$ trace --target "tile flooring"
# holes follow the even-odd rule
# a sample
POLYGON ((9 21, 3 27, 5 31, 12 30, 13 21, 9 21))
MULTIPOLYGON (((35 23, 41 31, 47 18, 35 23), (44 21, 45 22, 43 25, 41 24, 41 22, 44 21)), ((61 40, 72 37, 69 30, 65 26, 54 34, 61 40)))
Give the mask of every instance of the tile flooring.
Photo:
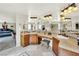
POLYGON ((22 48, 24 47, 15 47, 5 50, 1 52, 0 51, 0 56, 55 56, 55 55, 50 47, 48 48, 44 46, 38 45, 29 45, 29 46, 22 48))

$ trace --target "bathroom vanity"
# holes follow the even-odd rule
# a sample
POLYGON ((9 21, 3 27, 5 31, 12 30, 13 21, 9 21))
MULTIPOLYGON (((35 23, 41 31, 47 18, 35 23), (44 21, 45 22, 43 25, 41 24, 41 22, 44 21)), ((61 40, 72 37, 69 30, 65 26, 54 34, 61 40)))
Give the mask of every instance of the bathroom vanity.
POLYGON ((34 32, 30 32, 32 33, 21 33, 21 45, 24 47, 28 46, 30 44, 40 44, 43 37, 44 38, 50 38, 48 39, 52 40, 53 44, 52 42, 52 50, 55 54, 57 56, 79 56, 79 46, 77 44, 77 40, 67 37, 65 37, 61 35, 53 35, 55 34, 50 35, 42 33, 34 32))

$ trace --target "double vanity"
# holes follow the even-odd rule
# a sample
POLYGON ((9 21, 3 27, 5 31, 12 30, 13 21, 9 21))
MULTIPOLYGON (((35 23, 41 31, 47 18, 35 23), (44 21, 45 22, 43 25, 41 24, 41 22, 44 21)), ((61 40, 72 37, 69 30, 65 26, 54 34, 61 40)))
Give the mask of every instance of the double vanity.
POLYGON ((53 34, 50 35, 45 33, 39 32, 22 32, 21 35, 21 46, 25 47, 31 44, 40 44, 43 37, 44 38, 50 38, 48 39, 52 40, 52 48, 51 46, 53 53, 54 51, 55 55, 60 56, 79 56, 79 46, 77 44, 77 40, 75 39, 69 38, 71 37, 66 37, 61 35, 53 34))

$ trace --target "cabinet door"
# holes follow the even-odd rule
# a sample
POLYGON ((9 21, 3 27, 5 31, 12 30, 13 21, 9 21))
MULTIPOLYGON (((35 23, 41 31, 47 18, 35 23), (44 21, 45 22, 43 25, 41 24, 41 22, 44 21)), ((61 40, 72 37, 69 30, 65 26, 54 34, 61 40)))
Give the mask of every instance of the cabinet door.
POLYGON ((53 41, 52 48, 55 54, 58 56, 59 52, 58 49, 59 51, 59 40, 55 38, 53 38, 53 41))
POLYGON ((21 41, 21 45, 24 47, 28 45, 29 45, 29 35, 22 35, 21 38, 22 36, 21 41))
POLYGON ((42 37, 38 36, 38 44, 40 44, 41 43, 42 37))
POLYGON ((29 35, 25 35, 24 38, 24 40, 25 46, 29 45, 29 35))
POLYGON ((37 44, 38 42, 38 36, 35 34, 31 34, 30 37, 30 43, 33 44, 37 44))

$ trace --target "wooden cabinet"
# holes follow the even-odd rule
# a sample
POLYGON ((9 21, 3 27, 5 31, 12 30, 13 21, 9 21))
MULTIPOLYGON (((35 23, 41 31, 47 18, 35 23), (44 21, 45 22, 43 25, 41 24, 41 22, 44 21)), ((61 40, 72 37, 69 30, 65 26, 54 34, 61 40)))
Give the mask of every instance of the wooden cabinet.
POLYGON ((25 35, 21 35, 21 46, 25 47, 25 46, 29 45, 29 36, 31 35, 27 34, 23 34, 25 35))
POLYGON ((52 45, 52 49, 57 56, 58 56, 59 52, 59 40, 53 37, 53 38, 52 42, 53 41, 52 45))
POLYGON ((42 37, 38 36, 38 44, 40 44, 41 43, 42 37))
POLYGON ((38 44, 38 35, 36 34, 30 34, 30 44, 38 44))

